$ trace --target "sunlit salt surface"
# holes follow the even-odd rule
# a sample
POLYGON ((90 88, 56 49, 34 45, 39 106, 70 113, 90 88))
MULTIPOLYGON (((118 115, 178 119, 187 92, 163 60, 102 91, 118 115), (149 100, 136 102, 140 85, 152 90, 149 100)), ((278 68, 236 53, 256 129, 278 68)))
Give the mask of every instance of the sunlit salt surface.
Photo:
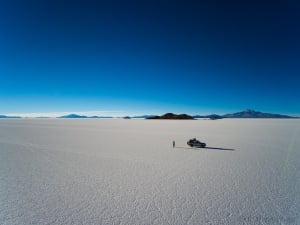
POLYGON ((0 123, 0 224, 6 225, 51 224, 58 225, 73 224, 167 224, 226 224, 230 225, 255 224, 273 225, 280 224, 300 224, 300 120, 227 119, 213 121, 207 120, 185 121, 136 120, 111 119, 107 120, 83 119, 16 119, 2 119, 0 123), (208 149, 191 149, 186 143, 189 139, 195 137, 207 143, 208 149), (176 141, 176 148, 172 147, 172 141, 176 141))

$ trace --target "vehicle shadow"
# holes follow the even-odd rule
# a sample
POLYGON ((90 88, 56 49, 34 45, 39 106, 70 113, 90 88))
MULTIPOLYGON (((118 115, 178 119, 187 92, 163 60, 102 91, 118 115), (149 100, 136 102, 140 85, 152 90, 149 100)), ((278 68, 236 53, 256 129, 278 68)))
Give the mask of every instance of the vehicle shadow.
POLYGON ((235 149, 226 148, 214 147, 205 147, 206 149, 217 150, 222 150, 231 151, 235 151, 235 149))
POLYGON ((208 147, 210 146, 202 148, 190 147, 182 147, 176 146, 175 148, 189 149, 196 150, 205 150, 203 149, 215 150, 230 151, 235 151, 235 149, 226 148, 214 147, 208 147))

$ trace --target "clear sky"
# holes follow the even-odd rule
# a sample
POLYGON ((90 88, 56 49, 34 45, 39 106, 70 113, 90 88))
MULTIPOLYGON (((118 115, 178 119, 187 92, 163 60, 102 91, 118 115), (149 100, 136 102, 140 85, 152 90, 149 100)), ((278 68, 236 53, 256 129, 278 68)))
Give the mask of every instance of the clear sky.
POLYGON ((0 114, 67 112, 90 112, 102 115, 158 114, 167 112, 199 114, 236 112, 248 108, 266 112, 300 115, 300 5, 299 1, 275 0, 232 1, 146 0, 133 1, 129 0, 109 1, 73 0, 0 0, 0 114))

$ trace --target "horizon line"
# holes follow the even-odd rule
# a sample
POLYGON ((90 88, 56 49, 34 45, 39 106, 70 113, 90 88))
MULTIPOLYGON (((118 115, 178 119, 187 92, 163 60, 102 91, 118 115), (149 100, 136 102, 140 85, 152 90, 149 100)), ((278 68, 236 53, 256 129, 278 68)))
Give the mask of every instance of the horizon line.
MULTIPOLYGON (((95 110, 91 111, 74 111, 52 112, 43 112, 39 113, 35 112, 25 113, 0 113, 0 115, 6 116, 28 118, 36 118, 41 117, 56 118, 73 114, 81 116, 94 117, 92 116, 105 117, 114 117, 112 118, 125 117, 127 116, 132 117, 138 116, 153 115, 162 115, 166 113, 166 112, 162 113, 157 113, 151 112, 147 113, 143 112, 137 112, 125 113, 128 111, 124 110, 95 110)), ((195 113, 197 112, 191 113, 176 113, 175 111, 175 114, 188 114, 194 116, 204 116, 216 114, 217 115, 221 115, 230 114, 233 112, 213 113, 204 112, 202 113, 195 113)), ((285 113, 278 113, 268 112, 266 113, 285 115, 295 117, 300 117, 300 114, 292 113, 289 114, 285 113)), ((237 112, 241 112, 247 110, 249 109, 245 109, 237 112)), ((258 112, 263 112, 256 110, 252 110, 258 112)))

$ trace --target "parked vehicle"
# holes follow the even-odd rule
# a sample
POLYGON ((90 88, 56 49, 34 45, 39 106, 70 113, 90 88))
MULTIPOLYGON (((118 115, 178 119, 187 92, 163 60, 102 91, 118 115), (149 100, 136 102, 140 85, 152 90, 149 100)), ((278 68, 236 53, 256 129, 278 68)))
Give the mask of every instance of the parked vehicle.
POLYGON ((205 148, 206 147, 206 143, 201 142, 195 138, 191 139, 186 143, 191 147, 205 148))

